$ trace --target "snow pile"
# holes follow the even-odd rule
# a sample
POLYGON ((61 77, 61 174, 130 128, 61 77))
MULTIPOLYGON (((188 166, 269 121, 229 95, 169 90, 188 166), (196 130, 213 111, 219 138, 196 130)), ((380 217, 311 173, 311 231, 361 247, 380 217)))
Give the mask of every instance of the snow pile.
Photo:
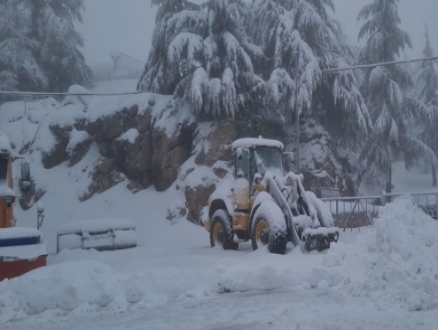
POLYGON ((399 198, 392 203, 382 208, 376 221, 377 226, 376 233, 376 243, 378 252, 369 262, 366 272, 367 280, 352 289, 353 295, 366 296, 381 304, 387 303, 391 305, 400 304, 413 311, 438 309, 438 223, 416 206, 410 196, 405 196, 399 198))
POLYGON ((48 310, 73 311, 81 305, 86 304, 83 309, 94 310, 108 306, 115 299, 117 284, 121 281, 114 274, 109 266, 96 262, 72 262, 52 267, 39 268, 18 278, 0 283, 0 295, 2 299, 0 305, 0 322, 5 322, 9 320, 25 316, 38 314, 48 310))
MULTIPOLYGON (((222 293, 281 290, 293 286, 301 286, 308 289, 326 290, 342 281, 343 275, 320 268, 310 269, 308 273, 298 274, 290 269, 264 264, 253 260, 236 265, 226 263, 201 272, 191 271, 182 271, 176 268, 166 268, 145 270, 134 275, 116 272, 113 268, 101 262, 89 260, 67 262, 37 269, 20 277, 0 282, 0 323, 50 311, 58 315, 72 312, 77 314, 101 311, 117 311, 148 308, 164 304, 173 299, 180 301, 195 299, 203 299, 222 293)), ((261 249, 255 258, 265 260, 272 260, 271 255, 261 249)), ((286 257, 277 256, 277 263, 286 257)), ((292 265, 292 260, 288 260, 288 264, 292 265)))

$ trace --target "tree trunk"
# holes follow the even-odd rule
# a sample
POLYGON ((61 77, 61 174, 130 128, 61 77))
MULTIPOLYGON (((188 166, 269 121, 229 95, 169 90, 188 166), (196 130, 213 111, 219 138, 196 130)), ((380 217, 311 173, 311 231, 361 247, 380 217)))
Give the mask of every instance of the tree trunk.
POLYGON ((432 172, 433 186, 435 187, 437 186, 437 182, 436 169, 435 165, 432 162, 432 172))
MULTIPOLYGON (((387 179, 386 186, 386 193, 389 194, 392 192, 392 164, 389 166, 387 179)), ((386 199, 386 203, 390 203, 391 201, 391 197, 387 197, 386 199)))

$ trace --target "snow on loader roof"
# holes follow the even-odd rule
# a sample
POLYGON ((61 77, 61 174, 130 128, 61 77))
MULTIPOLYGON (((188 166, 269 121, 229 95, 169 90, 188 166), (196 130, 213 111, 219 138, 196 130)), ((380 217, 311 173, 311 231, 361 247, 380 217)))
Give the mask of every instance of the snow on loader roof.
POLYGON ((269 139, 265 139, 261 137, 257 138, 245 138, 239 139, 233 142, 232 145, 232 149, 236 149, 240 147, 243 148, 248 149, 256 147, 273 147, 281 149, 284 149, 284 145, 280 141, 269 139))

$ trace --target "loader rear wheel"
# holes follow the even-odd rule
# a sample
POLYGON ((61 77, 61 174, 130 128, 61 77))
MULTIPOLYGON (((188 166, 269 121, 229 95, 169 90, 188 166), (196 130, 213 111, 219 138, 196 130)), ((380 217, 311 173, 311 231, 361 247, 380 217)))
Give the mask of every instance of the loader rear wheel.
POLYGON ((232 228, 231 218, 227 211, 221 209, 216 211, 213 215, 210 226, 210 242, 212 247, 217 246, 222 246, 224 250, 237 250, 238 244, 234 242, 234 232, 232 228))
POLYGON ((287 239, 287 235, 286 224, 283 213, 276 203, 272 201, 265 201, 257 210, 254 216, 251 228, 251 237, 253 250, 257 250, 259 247, 267 245, 269 252, 277 254, 284 254, 286 249, 287 239))

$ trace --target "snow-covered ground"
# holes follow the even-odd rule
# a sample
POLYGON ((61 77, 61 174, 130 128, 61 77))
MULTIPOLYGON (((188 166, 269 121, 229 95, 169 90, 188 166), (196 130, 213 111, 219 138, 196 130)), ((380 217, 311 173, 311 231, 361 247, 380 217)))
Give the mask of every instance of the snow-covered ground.
MULTIPOLYGON (((29 156, 33 175, 38 176, 47 192, 41 199, 45 206, 46 217, 42 229, 49 247, 48 265, 15 279, 0 282, 0 328, 5 330, 28 329, 63 330, 96 329, 282 329, 303 330, 438 329, 438 223, 413 205, 410 199, 402 198, 382 209, 375 227, 341 233, 340 241, 326 253, 305 254, 289 245, 286 255, 270 255, 266 249, 252 251, 250 243, 241 244, 238 251, 225 251, 218 247, 210 248, 208 233, 201 227, 184 220, 166 221, 167 207, 180 197, 173 188, 161 194, 150 188, 133 194, 124 182, 80 204, 78 196, 90 180, 83 174, 97 159, 97 150, 92 150, 82 161, 72 167, 62 164, 50 170, 43 169, 36 152, 29 156), (56 232, 63 225, 80 219, 121 218, 135 222, 138 248, 108 252, 64 250, 56 254, 56 232)), ((394 188, 406 191, 432 189, 428 185, 429 175, 404 171, 397 163, 394 172, 394 188)), ((36 205, 26 212, 16 208, 17 226, 36 228, 36 205)), ((125 91, 128 86, 118 81, 111 86, 111 91, 125 91)), ((41 107, 55 107, 56 100, 39 103, 41 107)), ((21 135, 10 137, 20 149, 21 135)), ((43 112, 35 108, 35 120, 43 112)), ((26 126, 19 133, 23 135, 30 128, 26 126)), ((101 85, 101 91, 106 92, 110 87, 101 85)), ((0 129, 8 130, 0 120, 0 129)), ((16 112, 19 121, 19 108, 16 112)))
MULTIPOLYGON (((113 252, 65 251, 49 257, 49 266, 34 271, 19 278, 0 283, 0 323, 4 323, 2 329, 260 329, 435 329, 438 321, 438 224, 413 205, 410 199, 403 198, 385 207, 375 228, 343 233, 341 241, 324 254, 303 254, 300 250, 289 247, 286 256, 272 255, 264 248, 253 252, 249 243, 242 244, 238 251, 224 251, 220 248, 209 248, 207 231, 183 220, 173 224, 165 220, 162 201, 172 197, 151 190, 145 191, 123 201, 120 208, 110 207, 126 193, 117 187, 89 202, 101 214, 124 213, 134 219, 138 227, 139 248, 113 252)), ((79 212, 90 215, 91 209, 86 206, 79 212)))

